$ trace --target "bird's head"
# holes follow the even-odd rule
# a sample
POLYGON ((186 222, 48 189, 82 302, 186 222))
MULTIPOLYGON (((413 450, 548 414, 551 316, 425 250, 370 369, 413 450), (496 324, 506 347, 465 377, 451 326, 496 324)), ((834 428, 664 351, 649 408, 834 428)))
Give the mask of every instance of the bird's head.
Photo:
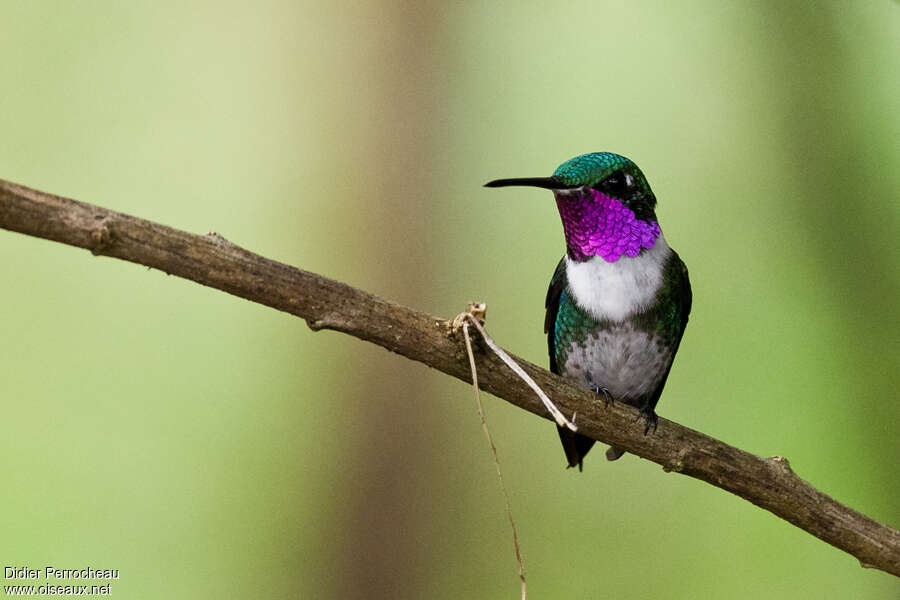
POLYGON ((568 255, 573 260, 584 261, 598 255, 613 263, 622 256, 636 257, 643 249, 651 248, 660 231, 655 214, 656 199, 640 169, 630 159, 614 153, 598 152, 578 156, 561 164, 551 177, 502 179, 489 182, 485 187, 526 186, 538 187, 553 190, 565 231, 568 255))

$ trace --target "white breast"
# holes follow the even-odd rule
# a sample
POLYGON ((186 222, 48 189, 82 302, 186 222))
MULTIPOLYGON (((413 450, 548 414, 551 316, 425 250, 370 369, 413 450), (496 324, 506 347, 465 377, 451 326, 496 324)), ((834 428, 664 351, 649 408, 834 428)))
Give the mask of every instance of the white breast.
POLYGON ((598 320, 620 321, 652 305, 657 292, 663 281, 663 269, 671 250, 661 234, 653 247, 632 258, 624 255, 612 264, 598 255, 584 262, 578 262, 566 257, 567 274, 569 289, 577 305, 598 320))

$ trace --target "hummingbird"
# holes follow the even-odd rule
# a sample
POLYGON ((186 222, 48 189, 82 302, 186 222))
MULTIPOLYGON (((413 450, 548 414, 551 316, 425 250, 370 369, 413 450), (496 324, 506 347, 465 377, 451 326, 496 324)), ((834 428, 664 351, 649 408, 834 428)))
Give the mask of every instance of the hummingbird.
MULTIPOLYGON (((528 186, 552 190, 565 233, 566 252, 553 273, 546 297, 544 331, 547 336, 550 370, 601 396, 606 405, 615 400, 637 407, 643 420, 644 434, 657 427, 658 418, 655 410, 688 321, 692 298, 687 268, 664 238, 655 214, 656 199, 642 171, 629 158, 606 151, 581 155, 562 163, 550 177, 499 179, 486 183, 485 187, 528 186)), ((557 427, 569 467, 582 468, 582 460, 594 444, 593 439, 563 427, 557 427)), ((610 462, 619 458, 626 452, 612 445, 605 454, 610 462)))

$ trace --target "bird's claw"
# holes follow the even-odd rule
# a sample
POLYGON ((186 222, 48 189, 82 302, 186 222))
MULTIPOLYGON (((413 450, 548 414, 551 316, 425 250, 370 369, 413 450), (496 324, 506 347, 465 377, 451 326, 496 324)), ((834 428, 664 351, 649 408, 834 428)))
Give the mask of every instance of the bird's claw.
POLYGON ((604 406, 607 407, 613 402, 613 400, 608 389, 603 386, 594 385, 592 389, 598 395, 602 394, 604 398, 604 406))
POLYGON ((651 427, 655 433, 657 429, 658 421, 658 417, 653 409, 645 407, 640 410, 639 419, 643 417, 645 426, 644 429, 644 435, 647 435, 651 427))

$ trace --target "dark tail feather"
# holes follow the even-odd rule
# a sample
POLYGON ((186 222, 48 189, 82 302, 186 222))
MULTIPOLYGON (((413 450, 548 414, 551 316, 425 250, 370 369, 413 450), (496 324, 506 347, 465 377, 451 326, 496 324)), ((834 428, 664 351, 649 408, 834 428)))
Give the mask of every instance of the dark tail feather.
POLYGON ((618 459, 626 453, 626 451, 620 448, 612 446, 606 450, 606 457, 608 461, 613 461, 618 459))
POLYGON ((567 428, 558 426, 558 433, 570 468, 577 466, 581 472, 583 458, 594 444, 595 440, 583 435, 574 432, 567 428))

